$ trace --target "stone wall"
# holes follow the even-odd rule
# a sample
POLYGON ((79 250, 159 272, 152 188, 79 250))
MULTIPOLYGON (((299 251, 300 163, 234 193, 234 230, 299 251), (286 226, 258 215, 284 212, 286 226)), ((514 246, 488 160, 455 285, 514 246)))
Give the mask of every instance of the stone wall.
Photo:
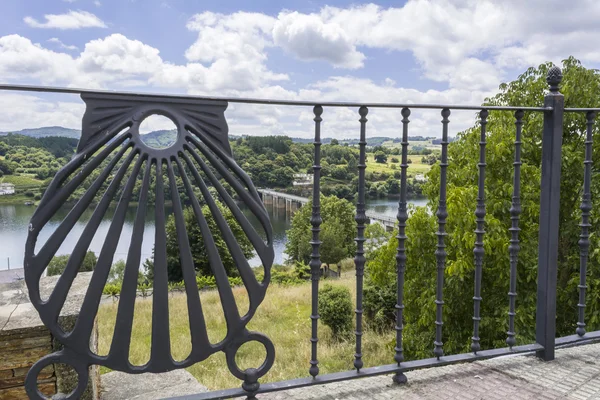
MULTIPOLYGON (((35 308, 29 301, 26 287, 23 281, 0 284, 0 399, 5 400, 28 399, 24 387, 24 381, 29 368, 43 356, 61 350, 62 346, 42 323, 35 308)), ((77 384, 77 375, 75 371, 62 365, 49 365, 38 376, 38 388, 43 394, 50 396, 59 392, 69 394, 77 384)), ((91 276, 91 272, 79 274, 72 286, 60 316, 59 322, 64 331, 70 331, 74 325, 77 318, 80 306, 91 276)), ((86 400, 95 400, 99 398, 99 368, 94 366, 90 368, 90 377, 87 390, 82 398, 86 400)), ((40 284, 43 299, 47 297, 54 287, 58 277, 45 277, 40 284)), ((97 328, 91 342, 91 349, 97 349, 97 328)))

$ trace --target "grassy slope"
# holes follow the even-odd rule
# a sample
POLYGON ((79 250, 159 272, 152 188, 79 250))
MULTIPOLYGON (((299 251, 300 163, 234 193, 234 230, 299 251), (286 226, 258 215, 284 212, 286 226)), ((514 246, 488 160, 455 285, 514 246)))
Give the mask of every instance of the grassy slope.
POLYGON ((6 175, 0 178, 0 183, 10 183, 14 184, 17 191, 17 193, 13 195, 6 195, 0 196, 0 204, 22 204, 28 201, 34 201, 33 197, 26 197, 23 193, 26 189, 38 193, 36 188, 42 185, 43 181, 35 179, 32 175, 6 175))
MULTIPOLYGON (((374 159, 374 153, 367 153, 367 171, 378 172, 385 172, 393 176, 394 171, 400 171, 400 162, 397 163, 392 163, 391 160, 394 157, 401 161, 401 156, 388 155, 388 162, 385 164, 376 163, 374 159), (396 165, 396 170, 395 170, 390 167, 394 164, 396 165)), ((413 161, 408 167, 407 171, 409 178, 417 174, 424 174, 428 172, 431 166, 426 164, 422 164, 421 160, 423 156, 419 155, 409 155, 408 157, 413 161)))
POLYGON ((0 178, 0 183, 11 183, 15 185, 16 189, 19 189, 19 186, 39 186, 44 182, 40 180, 35 179, 33 175, 6 175, 0 178))
MULTIPOLYGON (((275 364, 261 382, 270 382, 308 376, 310 353, 310 282, 299 286, 287 287, 271 285, 264 300, 249 325, 249 329, 264 333, 272 340, 276 348, 275 364)), ((319 357, 321 373, 349 370, 353 368, 354 338, 342 343, 332 340, 329 328, 319 324, 319 357)), ((171 342, 172 354, 177 361, 185 358, 191 349, 187 317, 186 297, 182 295, 172 295, 169 302, 170 325, 172 334, 171 342)), ((219 353, 187 369, 210 390, 240 386, 241 382, 231 375, 226 365, 224 354, 219 353)), ((130 359, 135 365, 141 365, 149 359, 151 315, 152 301, 137 299, 130 359)), ((365 366, 373 366, 393 363, 393 341, 395 336, 393 330, 383 335, 367 329, 363 337, 363 350, 365 366)), ((225 334, 224 318, 217 291, 207 291, 200 295, 211 341, 222 340, 225 334)), ((102 305, 99 314, 99 344, 100 354, 107 354, 114 327, 117 303, 102 305)), ((264 350, 262 345, 252 342, 242 346, 236 356, 240 368, 257 367, 264 361, 264 350)), ((342 279, 329 282, 348 287, 355 294, 355 276, 349 272, 342 279)), ((235 288, 235 295, 240 304, 240 310, 246 310, 248 306, 247 296, 243 288, 235 288)))

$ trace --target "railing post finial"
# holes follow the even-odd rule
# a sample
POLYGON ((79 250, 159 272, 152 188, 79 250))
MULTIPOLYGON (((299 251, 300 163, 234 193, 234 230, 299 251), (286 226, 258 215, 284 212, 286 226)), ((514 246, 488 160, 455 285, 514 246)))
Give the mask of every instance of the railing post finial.
POLYGON ((559 93, 559 86, 562 80, 563 76, 562 72, 560 67, 553 65, 548 71, 547 75, 546 80, 549 86, 550 91, 553 95, 559 93))

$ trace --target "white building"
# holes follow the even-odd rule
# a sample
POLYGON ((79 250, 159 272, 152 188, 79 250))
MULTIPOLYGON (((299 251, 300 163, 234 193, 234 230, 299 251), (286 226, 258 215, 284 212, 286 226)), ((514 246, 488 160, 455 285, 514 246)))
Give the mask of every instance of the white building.
POLYGON ((294 177, 293 186, 309 186, 313 184, 313 175, 311 174, 294 174, 293 177, 294 177))
POLYGON ((15 188, 14 184, 10 183, 0 183, 0 195, 10 195, 15 193, 15 188))
POLYGON ((426 182, 427 180, 427 179, 424 174, 416 174, 414 179, 418 182, 426 182))

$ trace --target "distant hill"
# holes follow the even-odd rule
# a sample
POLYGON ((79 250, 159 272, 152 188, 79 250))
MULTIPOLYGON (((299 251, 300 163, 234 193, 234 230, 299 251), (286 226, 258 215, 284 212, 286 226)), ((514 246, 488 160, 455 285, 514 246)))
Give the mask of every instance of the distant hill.
MULTIPOLYGON (((80 139, 81 135, 81 130, 65 128, 58 126, 53 126, 49 127, 45 127, 29 129, 25 129, 17 131, 0 132, 0 137, 5 136, 11 133, 15 135, 19 135, 38 139, 50 137, 62 137, 74 139, 80 139)), ((172 144, 172 131, 166 130, 161 130, 157 131, 154 131, 144 135, 144 141, 152 146, 160 148, 167 147, 172 144)))
MULTIPOLYGON (((378 146, 390 141, 394 143, 400 143, 402 138, 396 137, 397 138, 383 137, 368 137, 368 146, 378 146)), ((358 145, 359 143, 359 139, 338 139, 339 144, 358 145)), ((409 142, 420 141, 427 141, 435 138, 433 137, 409 136, 409 142)), ((291 138, 293 142, 298 143, 312 143, 314 139, 296 138, 291 138)), ((330 144, 333 138, 323 138, 320 143, 326 144, 330 144)))
POLYGON ((46 127, 30 129, 25 129, 18 131, 4 132, 0 132, 0 136, 4 136, 10 133, 22 135, 36 138, 51 137, 63 137, 74 138, 79 139, 81 135, 81 131, 76 129, 72 129, 56 126, 52 126, 50 127, 46 127))
MULTIPOLYGON (((24 129, 19 131, 5 132, 0 132, 0 136, 4 136, 11 133, 37 138, 52 137, 63 137, 79 139, 81 135, 81 131, 76 129, 71 129, 58 126, 52 126, 30 129, 24 129)), ((160 130, 151 132, 145 135, 144 141, 152 146, 160 148, 168 147, 172 144, 172 140, 171 136, 174 131, 164 130, 160 130)), ((369 137, 368 142, 369 146, 374 146, 381 145, 385 142, 391 141, 398 144, 401 140, 399 137, 394 138, 386 137, 369 137)), ((358 145, 360 139, 339 139, 339 144, 358 145)), ((408 141, 425 141, 436 138, 431 137, 411 136, 408 141)), ((290 138, 294 143, 312 143, 314 139, 296 138, 290 138)), ((247 135, 229 135, 230 141, 247 135)), ((329 144, 333 138, 325 138, 320 141, 324 144, 329 144)), ((432 144, 438 144, 435 140, 432 144)), ((437 138, 437 142, 441 140, 437 138)))
POLYGON ((153 148, 165 148, 171 146, 175 141, 177 137, 177 130, 158 130, 142 135, 142 141, 147 145, 153 148))

